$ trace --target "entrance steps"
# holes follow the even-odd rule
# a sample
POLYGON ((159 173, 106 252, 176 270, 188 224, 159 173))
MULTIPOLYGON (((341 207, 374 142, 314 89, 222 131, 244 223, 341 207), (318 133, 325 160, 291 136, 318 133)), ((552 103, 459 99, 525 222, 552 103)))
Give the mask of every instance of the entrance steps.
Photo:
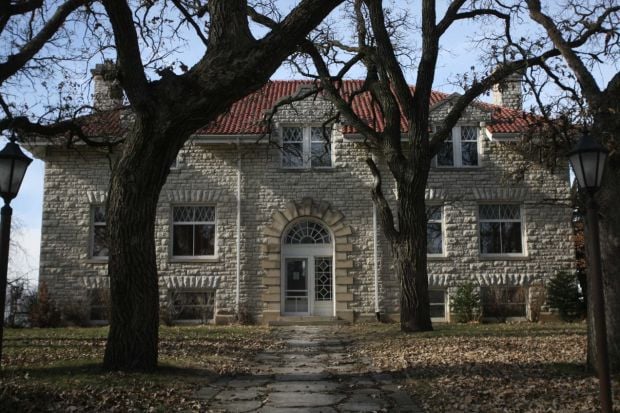
POLYGON ((350 324, 348 321, 328 316, 282 316, 277 320, 273 320, 268 322, 268 326, 287 326, 320 325, 346 325, 350 324))

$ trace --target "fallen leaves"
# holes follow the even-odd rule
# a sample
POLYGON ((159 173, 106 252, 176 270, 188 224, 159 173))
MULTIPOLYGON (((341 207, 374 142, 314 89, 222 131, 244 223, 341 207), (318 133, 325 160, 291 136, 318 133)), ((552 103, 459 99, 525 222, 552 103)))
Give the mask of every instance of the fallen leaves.
MULTIPOLYGON (((369 361, 374 369, 401 373, 405 378, 409 388, 428 412, 575 412, 596 411, 598 407, 598 380, 584 370, 586 349, 585 326, 563 324, 540 326, 533 324, 477 326, 445 326, 435 333, 415 334, 400 333, 396 325, 379 327, 383 334, 378 334, 376 325, 356 326, 354 349, 358 356, 369 361)), ((615 381, 616 394, 620 394, 620 383, 615 381)), ((620 398, 616 398, 616 405, 620 405, 620 398)))

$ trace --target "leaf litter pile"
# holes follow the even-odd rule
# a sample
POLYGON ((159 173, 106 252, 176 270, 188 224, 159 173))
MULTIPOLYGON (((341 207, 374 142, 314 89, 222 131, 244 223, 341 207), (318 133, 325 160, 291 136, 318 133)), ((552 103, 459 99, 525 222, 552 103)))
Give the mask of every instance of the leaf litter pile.
POLYGON ((3 358, 3 370, 0 374, 0 412, 31 412, 48 411, 81 412, 85 411, 128 412, 206 411, 209 407, 191 397, 196 390, 224 375, 247 374, 252 370, 251 361, 257 352, 282 345, 270 336, 268 329, 250 326, 190 326, 184 327, 162 327, 160 331, 159 355, 160 368, 152 373, 110 373, 102 371, 100 365, 104 352, 107 328, 18 329, 5 331, 3 358))
MULTIPOLYGON (((434 332, 412 334, 400 333, 398 325, 360 325, 352 327, 355 337, 353 349, 357 357, 367 361, 374 371, 390 371, 403 378, 403 384, 427 412, 598 412, 598 380, 593 374, 585 371, 586 347, 586 324, 522 324, 472 325, 452 325, 438 326, 434 332)), ((615 406, 620 408, 620 381, 614 379, 615 406)))

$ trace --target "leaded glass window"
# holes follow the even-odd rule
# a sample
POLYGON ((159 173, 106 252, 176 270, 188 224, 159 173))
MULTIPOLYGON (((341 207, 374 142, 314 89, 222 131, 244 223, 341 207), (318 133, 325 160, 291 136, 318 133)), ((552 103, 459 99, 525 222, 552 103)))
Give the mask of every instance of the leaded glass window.
POLYGON ((107 258, 109 253, 109 247, 106 220, 106 211, 103 205, 92 206, 92 228, 91 251, 91 257, 96 258, 107 258))
POLYGON ((461 134, 461 156, 462 166, 478 166, 478 128, 470 126, 463 126, 460 128, 461 134))
POLYGON ((311 127, 311 167, 329 167, 332 165, 331 154, 331 146, 330 131, 328 128, 318 127, 311 127))
POLYGON ((289 168, 299 168, 304 166, 304 146, 303 129, 299 127, 284 127, 282 130, 282 149, 283 153, 282 160, 282 166, 289 168))
POLYGON ((332 165, 331 140, 331 126, 321 127, 284 127, 281 129, 282 145, 282 166, 285 168, 330 168, 332 165))
POLYGON ((315 257, 315 301, 330 301, 332 298, 332 257, 315 257))
POLYGON ((173 208, 173 229, 172 234, 173 256, 178 257, 198 257, 211 256, 215 255, 215 240, 216 234, 215 211, 215 207, 211 206, 177 206, 173 208))
POLYGON ((442 144, 436 157, 436 165, 439 167, 475 167, 480 165, 479 160, 479 138, 480 128, 473 126, 456 126, 451 132, 448 138, 442 144))
POLYGON ((495 204, 491 205, 479 205, 480 231, 480 252, 483 254, 521 254, 523 250, 521 209, 520 205, 508 204, 495 204))
POLYGON ((453 146, 452 131, 448 138, 443 142, 440 150, 437 156, 437 166, 454 166, 454 150, 453 146))
POLYGON ((328 244, 332 241, 329 233, 325 227, 319 223, 312 221, 300 221, 290 228, 285 238, 285 244, 328 244))

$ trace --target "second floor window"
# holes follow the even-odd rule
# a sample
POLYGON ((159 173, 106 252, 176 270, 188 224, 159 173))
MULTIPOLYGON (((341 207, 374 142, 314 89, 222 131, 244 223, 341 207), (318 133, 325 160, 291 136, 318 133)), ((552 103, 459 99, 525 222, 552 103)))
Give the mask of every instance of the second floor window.
POLYGON ((510 204, 497 204, 493 205, 479 205, 480 249, 481 254, 523 254, 521 209, 520 205, 510 204))
POLYGON ((211 206, 177 206, 173 208, 172 255, 175 257, 211 257, 215 255, 215 239, 216 235, 215 214, 215 207, 211 206))
POLYGON ((449 136, 443 144, 441 149, 437 155, 436 160, 437 167, 474 167, 479 166, 479 147, 478 142, 479 128, 474 126, 460 126, 454 128, 449 136))
POLYGON ((427 218, 427 255, 439 255, 443 254, 443 249, 442 212, 442 208, 439 204, 434 206, 429 206, 426 208, 427 218))
POLYGON ((92 227, 91 232, 92 236, 91 241, 91 258, 102 259, 107 258, 109 253, 108 240, 106 221, 106 212, 104 206, 100 205, 92 207, 91 213, 92 219, 92 227))
POLYGON ((291 127, 282 127, 282 167, 287 168, 328 168, 332 166, 331 142, 331 129, 328 127, 291 127))

